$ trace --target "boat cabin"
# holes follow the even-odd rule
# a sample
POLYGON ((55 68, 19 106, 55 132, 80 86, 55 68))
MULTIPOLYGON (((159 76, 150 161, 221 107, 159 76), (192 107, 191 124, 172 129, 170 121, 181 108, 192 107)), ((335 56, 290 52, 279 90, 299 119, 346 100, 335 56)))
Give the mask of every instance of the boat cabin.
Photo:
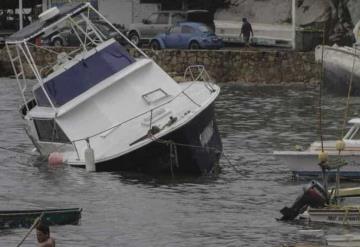
MULTIPOLYGON (((20 110, 23 118, 32 119, 39 140, 46 142, 70 143, 69 139, 59 125, 55 118, 61 114, 60 108, 80 95, 97 85, 101 82, 135 62, 134 58, 130 56, 128 52, 118 41, 128 40, 120 31, 104 18, 88 3, 69 3, 59 8, 55 7, 39 15, 39 19, 6 39, 6 46, 24 103, 20 110), (52 35, 58 35, 64 29, 69 30, 77 40, 79 47, 55 49, 41 45, 44 37, 48 38, 52 35), (40 65, 33 54, 38 52, 56 54, 57 59, 53 63, 40 65), (115 34, 110 35, 94 24, 96 22, 106 25, 113 30, 115 34), (28 80, 24 68, 30 68, 36 81, 35 86, 32 80, 28 80)), ((134 46, 137 51, 145 57, 147 57, 141 50, 134 46)))

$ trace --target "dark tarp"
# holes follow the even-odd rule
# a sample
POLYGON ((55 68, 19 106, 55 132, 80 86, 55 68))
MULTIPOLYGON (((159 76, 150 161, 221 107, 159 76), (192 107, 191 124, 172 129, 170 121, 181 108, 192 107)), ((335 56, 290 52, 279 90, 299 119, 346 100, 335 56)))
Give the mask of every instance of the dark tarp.
MULTIPOLYGON (((17 9, 19 6, 19 0, 0 0, 0 9, 17 9)), ((42 0, 22 0, 23 2, 23 8, 31 8, 37 5, 42 4, 42 0)))
MULTIPOLYGON (((69 3, 59 7, 59 9, 60 13, 55 17, 51 19, 46 21, 38 20, 25 27, 19 31, 5 39, 9 42, 20 41, 21 41, 31 37, 36 34, 40 32, 43 28, 50 25, 54 23, 61 18, 66 16, 66 15, 81 9, 87 4, 85 3, 69 3)), ((82 11, 80 11, 76 13, 80 13, 82 11)))

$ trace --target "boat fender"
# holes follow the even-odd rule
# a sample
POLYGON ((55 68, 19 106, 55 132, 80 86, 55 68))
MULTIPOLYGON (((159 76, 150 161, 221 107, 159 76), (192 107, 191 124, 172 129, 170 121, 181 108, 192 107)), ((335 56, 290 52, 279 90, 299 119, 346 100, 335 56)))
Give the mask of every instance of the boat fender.
POLYGON ((94 150, 91 148, 89 140, 87 138, 87 148, 86 148, 84 153, 85 159, 86 170, 89 172, 95 172, 96 170, 95 161, 94 150))
POLYGON ((336 148, 339 152, 344 150, 345 149, 345 145, 346 145, 344 141, 343 140, 340 140, 336 141, 336 148))
POLYGON ((294 148, 296 151, 302 151, 305 149, 303 147, 299 145, 295 145, 294 148))
POLYGON ((327 152, 323 151, 321 151, 318 156, 319 161, 323 164, 323 163, 327 162, 328 158, 328 156, 327 152))
POLYGON ((62 154, 58 152, 53 152, 52 154, 51 152, 48 158, 48 163, 50 167, 57 167, 65 163, 64 162, 63 154, 62 154))

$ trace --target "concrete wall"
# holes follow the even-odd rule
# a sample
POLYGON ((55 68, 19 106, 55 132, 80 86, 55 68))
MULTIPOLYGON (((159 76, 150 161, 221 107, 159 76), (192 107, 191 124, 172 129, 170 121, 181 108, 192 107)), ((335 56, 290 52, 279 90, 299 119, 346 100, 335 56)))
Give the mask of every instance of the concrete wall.
MULTIPOLYGON (((230 82, 280 84, 292 82, 315 83, 319 81, 320 71, 320 65, 314 63, 314 52, 308 52, 304 53, 285 50, 284 51, 274 50, 260 50, 256 51, 248 50, 213 50, 209 51, 201 50, 197 51, 187 50, 163 50, 159 51, 145 50, 147 54, 151 57, 167 72, 177 78, 182 75, 187 67, 191 65, 204 65, 210 75, 218 82, 230 82)), ((7 56, 5 49, 0 52, 0 66, 1 76, 8 76, 13 74, 7 56)), ((36 60, 38 64, 43 65, 50 64, 55 62, 56 57, 43 51, 36 52, 36 60)), ((131 50, 132 55, 138 56, 135 51, 131 50)), ((31 73, 27 68, 27 74, 31 73)))

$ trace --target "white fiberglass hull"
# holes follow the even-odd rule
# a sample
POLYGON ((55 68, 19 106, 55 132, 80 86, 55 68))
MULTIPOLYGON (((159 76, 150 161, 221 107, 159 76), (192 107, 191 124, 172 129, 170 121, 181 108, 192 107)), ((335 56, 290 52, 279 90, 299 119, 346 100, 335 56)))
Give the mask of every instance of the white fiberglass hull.
POLYGON ((306 211, 306 217, 308 217, 309 221, 312 222, 332 224, 347 225, 356 226, 360 226, 360 215, 359 208, 355 207, 340 207, 342 206, 334 208, 329 208, 313 209, 311 208, 306 211))
MULTIPOLYGON (((288 166, 295 176, 319 176, 321 173, 321 168, 319 165, 319 160, 318 156, 321 150, 322 150, 320 142, 314 142, 307 150, 301 151, 275 151, 273 154, 279 161, 288 166)), ((360 178, 360 146, 358 140, 344 140, 346 144, 344 151, 339 153, 336 149, 336 141, 327 141, 323 142, 324 151, 328 154, 328 160, 331 165, 337 165, 341 162, 346 162, 346 165, 341 167, 340 172, 341 176, 345 177, 354 178, 360 178)), ((333 175, 337 172, 334 170, 329 171, 329 175, 333 175)))

